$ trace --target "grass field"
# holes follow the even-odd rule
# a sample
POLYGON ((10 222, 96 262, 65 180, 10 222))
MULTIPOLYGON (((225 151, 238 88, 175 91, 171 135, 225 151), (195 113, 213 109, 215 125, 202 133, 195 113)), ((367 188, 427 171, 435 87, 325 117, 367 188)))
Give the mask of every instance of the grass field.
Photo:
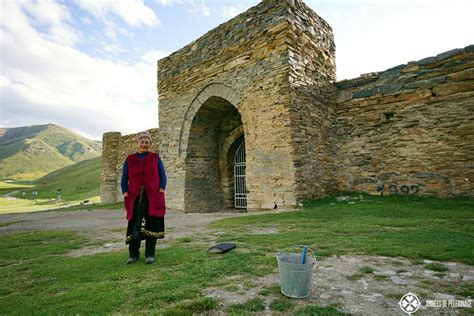
POLYGON ((10 183, 0 182, 0 198, 0 213, 29 212, 41 210, 53 209, 77 205, 81 202, 87 200, 91 203, 99 203, 101 156, 93 159, 80 162, 53 172, 35 181, 10 183), (57 189, 61 189, 61 201, 56 201, 57 194, 57 189), (38 192, 37 196, 31 195, 34 191, 38 192), (7 193, 10 197, 4 197, 7 193))
MULTIPOLYGON (((206 254, 205 245, 189 237, 170 242, 168 247, 157 250, 157 264, 149 267, 141 262, 128 267, 124 263, 127 257, 127 251, 70 258, 66 253, 94 242, 72 232, 60 231, 2 235, 0 246, 0 314, 137 314, 187 315, 216 311, 239 315, 262 311, 266 306, 261 298, 253 299, 243 304, 231 304, 223 309, 215 299, 205 296, 203 289, 211 286, 231 290, 236 279, 246 285, 244 290, 251 291, 256 279, 276 271, 275 252, 299 249, 297 245, 308 244, 320 257, 345 254, 362 254, 409 258, 415 261, 426 259, 461 262, 474 266, 474 232, 472 225, 474 218, 474 199, 450 199, 389 197, 380 198, 363 195, 361 199, 353 195, 353 204, 337 201, 333 198, 309 202, 302 209, 286 213, 249 216, 222 220, 211 225, 219 241, 235 241, 239 248, 224 255, 206 254), (276 232, 271 234, 261 234, 257 232, 270 228, 276 232)), ((261 291, 260 298, 271 294, 274 298, 269 306, 272 311, 303 315, 342 315, 335 307, 322 307, 311 304, 301 307, 281 295, 277 286, 269 286, 261 291)), ((474 287, 469 283, 458 287, 443 289, 455 295, 474 296, 474 287)))
POLYGON ((34 187, 34 184, 30 182, 1 182, 0 180, 0 195, 2 195, 13 192, 21 190, 25 190, 34 187))
POLYGON ((256 217, 245 217, 220 221, 212 226, 225 229, 226 233, 221 236, 222 241, 234 235, 237 241, 272 251, 288 250, 296 244, 305 244, 317 250, 320 256, 336 255, 348 252, 440 260, 452 260, 474 265, 474 235, 473 231, 474 215, 474 198, 464 198, 441 199, 425 197, 390 196, 382 198, 361 194, 362 200, 357 195, 352 195, 352 201, 338 202, 333 198, 308 202, 301 211, 276 215, 264 215, 256 217), (270 227, 278 229, 279 234, 262 234, 258 235, 247 233, 251 227, 270 227))
MULTIPOLYGON (((35 187, 25 190, 26 196, 30 199, 32 199, 31 191, 38 191, 41 198, 46 199, 52 199, 56 198, 56 193, 58 189, 61 189, 61 196, 63 200, 70 201, 79 201, 97 196, 99 196, 100 184, 100 179, 101 157, 96 158, 80 162, 53 172, 39 179, 34 181, 35 187)), ((15 196, 20 197, 19 192, 15 196)))
MULTIPOLYGON (((2 197, 0 197, 0 214, 19 213, 41 211, 47 210, 68 209, 79 209, 85 207, 79 205, 81 201, 69 200, 68 202, 67 200, 57 201, 53 199, 35 199, 37 200, 29 199, 13 199, 2 197)), ((100 198, 97 196, 87 200, 96 208, 101 208, 100 202, 100 198)))

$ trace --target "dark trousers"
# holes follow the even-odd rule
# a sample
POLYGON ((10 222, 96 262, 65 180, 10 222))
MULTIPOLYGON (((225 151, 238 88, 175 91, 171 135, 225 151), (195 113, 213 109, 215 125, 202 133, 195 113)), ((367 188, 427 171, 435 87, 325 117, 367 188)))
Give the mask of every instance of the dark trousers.
POLYGON ((139 251, 141 244, 141 240, 145 238, 145 257, 154 257, 157 238, 164 238, 164 218, 151 217, 147 214, 148 210, 148 199, 145 191, 142 190, 139 197, 135 200, 134 204, 133 219, 128 223, 127 232, 127 242, 129 246, 129 253, 130 257, 139 257, 140 252, 139 251), (147 236, 151 234, 153 236, 147 236))
MULTIPOLYGON (((145 239, 145 257, 154 257, 155 255, 155 250, 157 238, 148 236, 145 239)), ((141 245, 141 241, 132 240, 130 241, 129 242, 129 253, 130 257, 139 257, 140 254, 139 250, 141 245)))

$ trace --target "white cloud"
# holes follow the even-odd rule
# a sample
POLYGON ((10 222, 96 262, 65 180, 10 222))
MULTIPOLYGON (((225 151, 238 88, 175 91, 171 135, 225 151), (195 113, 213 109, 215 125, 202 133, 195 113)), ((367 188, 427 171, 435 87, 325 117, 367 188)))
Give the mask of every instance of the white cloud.
POLYGON ((206 4, 204 0, 190 0, 189 5, 188 11, 191 13, 196 14, 201 14, 205 16, 210 16, 211 14, 211 10, 206 4))
POLYGON ((81 17, 80 19, 83 24, 88 25, 92 24, 93 23, 91 19, 88 17, 81 17))
POLYGON ((181 4, 182 2, 182 0, 157 0, 157 3, 163 6, 170 6, 176 4, 181 4))
POLYGON ((474 21, 471 16, 474 9, 474 2, 470 0, 399 0, 395 1, 391 0, 376 1, 372 0, 306 0, 306 3, 332 26, 336 48, 337 80, 354 78, 364 73, 384 71, 389 68, 412 61, 435 55, 456 48, 462 48, 473 43, 474 38, 473 33, 465 31, 474 29, 474 21))
POLYGON ((117 55, 117 54, 125 52, 125 49, 121 48, 119 45, 113 44, 105 44, 105 42, 101 49, 102 54, 110 54, 117 55))
POLYGON ((147 51, 142 57, 141 60, 143 64, 152 64, 156 65, 156 62, 160 59, 165 57, 169 55, 169 53, 157 50, 147 51))
MULTIPOLYGON (((334 31, 336 47, 338 80, 352 78, 371 71, 382 71, 399 64, 438 54, 451 49, 464 47, 473 43, 472 32, 464 31, 474 28, 474 21, 471 17, 474 7, 474 1, 469 0, 335 0, 304 0, 318 14, 329 22, 334 31)), ((231 18, 246 10, 249 6, 257 4, 258 0, 228 0, 224 1, 184 0, 180 4, 194 14, 221 16, 231 18)), ((170 5, 177 3, 172 0, 155 0, 161 3, 170 5)))
POLYGON ((230 19, 245 11, 248 7, 244 6, 225 6, 221 9, 221 13, 223 17, 230 19))
MULTIPOLYGON (((23 1, 19 3, 28 14, 31 20, 44 30, 44 35, 53 41, 60 43, 70 44, 75 44, 79 39, 78 35, 67 23, 72 21, 70 13, 64 5, 55 2, 51 0, 44 0, 40 2, 35 1, 31 2, 23 1)), ((8 6, 7 2, 4 6, 8 6)))
POLYGON ((135 27, 141 25, 154 26, 159 24, 159 21, 153 10, 147 6, 140 0, 102 0, 98 1, 84 0, 75 0, 76 3, 82 8, 98 18, 99 19, 105 21, 109 20, 111 14, 120 18, 130 25, 135 27))
MULTIPOLYGON (((156 59, 167 54, 157 51, 146 52, 140 61, 134 63, 114 62, 90 56, 68 45, 43 36, 37 31, 25 13, 23 4, 7 2, 2 5, 4 13, 0 22, 1 54, 2 67, 0 84, 1 112, 0 126, 14 126, 52 122, 98 138, 106 131, 117 130, 123 133, 130 133, 157 126, 156 59)), ((121 48, 110 46, 109 50, 116 50, 121 48)))

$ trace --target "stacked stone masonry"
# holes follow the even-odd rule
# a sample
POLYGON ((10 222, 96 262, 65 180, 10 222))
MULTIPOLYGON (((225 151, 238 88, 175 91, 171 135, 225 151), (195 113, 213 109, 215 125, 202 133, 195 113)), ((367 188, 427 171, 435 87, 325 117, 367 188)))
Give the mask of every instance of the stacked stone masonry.
POLYGON ((474 45, 462 49, 458 49, 392 68, 380 73, 371 73, 356 79, 343 81, 336 83, 337 95, 336 123, 334 127, 338 145, 335 168, 338 186, 336 190, 376 192, 375 187, 383 185, 386 193, 400 192, 402 188, 410 194, 463 195, 474 195, 474 45))
MULTIPOLYGON (((158 62, 159 128, 151 130, 153 137, 153 149, 159 151, 168 172, 167 202, 169 207, 192 212, 210 212, 234 208, 234 180, 233 157, 239 145, 245 143, 245 170, 247 209, 252 210, 294 206, 307 199, 320 197, 339 191, 362 191, 380 194, 387 193, 453 195, 473 195, 474 157, 474 48, 470 46, 354 79, 335 82, 335 46, 331 27, 300 0, 265 0, 256 6, 205 34, 200 38, 158 62)), ((120 177, 124 158, 135 150, 135 135, 124 136, 113 132, 104 134, 101 197, 103 202, 121 200, 120 177)))

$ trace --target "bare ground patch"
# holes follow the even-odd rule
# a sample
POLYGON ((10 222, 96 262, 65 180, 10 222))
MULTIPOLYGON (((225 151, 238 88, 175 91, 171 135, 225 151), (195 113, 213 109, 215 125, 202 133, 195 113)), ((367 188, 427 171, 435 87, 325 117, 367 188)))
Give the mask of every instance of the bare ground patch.
MULTIPOLYGON (((395 258, 376 256, 346 255, 348 256, 333 256, 317 262, 313 276, 312 290, 309 297, 302 299, 290 299, 295 306, 289 314, 309 303, 321 306, 336 306, 339 311, 356 315, 403 315, 398 303, 403 295, 409 292, 415 293, 421 301, 422 305, 416 315, 465 315, 468 311, 464 308, 447 308, 439 309, 426 307, 426 300, 468 300, 468 297, 457 294, 463 288, 472 288, 474 267, 454 262, 436 262, 449 268, 443 276, 437 276, 430 270, 426 268, 432 261, 426 260, 420 264, 415 264, 404 258, 395 258)), ((218 300, 221 311, 225 311, 231 304, 242 304, 253 299, 263 299, 266 309, 261 314, 273 314, 270 306, 273 301, 286 299, 280 292, 278 271, 276 267, 274 273, 252 280, 248 280, 236 276, 224 280, 223 285, 208 288, 203 291, 207 296, 218 300)))

